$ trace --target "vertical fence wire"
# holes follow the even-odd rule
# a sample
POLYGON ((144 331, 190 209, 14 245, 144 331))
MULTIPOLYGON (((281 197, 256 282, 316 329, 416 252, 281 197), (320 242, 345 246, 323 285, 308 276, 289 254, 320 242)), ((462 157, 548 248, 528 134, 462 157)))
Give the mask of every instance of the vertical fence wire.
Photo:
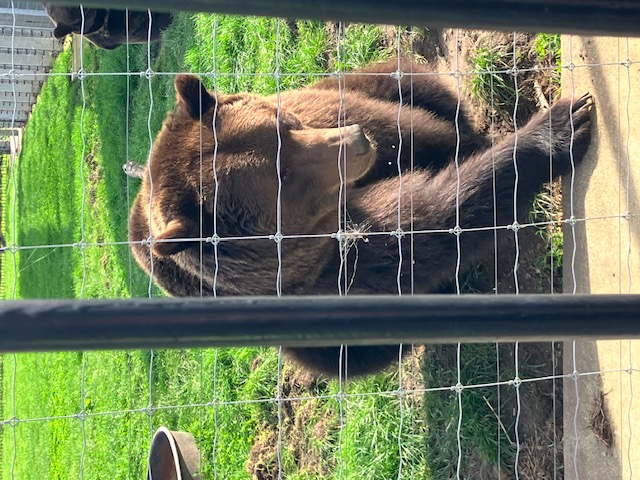
MULTIPOLYGON (((148 160, 147 167, 149 182, 149 199, 148 208, 149 228, 149 236, 146 243, 149 249, 150 270, 148 283, 147 296, 152 299, 153 293, 153 280, 155 267, 153 247, 154 238, 151 223, 153 216, 154 180, 151 169, 151 162, 148 160)), ((147 68, 146 72, 141 72, 141 76, 147 79, 148 83, 149 107, 147 117, 147 134, 149 142, 149 160, 152 154, 153 142, 153 136, 151 123, 154 106, 154 97, 152 87, 152 79, 153 73, 151 59, 151 47, 149 42, 147 49, 147 68)), ((149 33, 151 30, 151 25, 149 25, 149 33)), ((149 17, 151 17, 151 13, 149 10, 149 17)), ((153 357, 153 350, 150 355, 153 357)))
MULTIPOLYGON (((152 67, 151 43, 153 18, 151 10, 147 10, 148 24, 146 48, 147 52, 147 68, 145 75, 147 80, 149 97, 149 108, 147 118, 147 132, 149 140, 149 152, 148 156, 150 159, 153 149, 153 136, 151 124, 154 106, 154 97, 152 81, 155 73, 152 67)), ((149 424, 149 438, 152 438, 155 429, 153 416, 155 411, 154 398, 154 368, 155 352, 152 348, 149 353, 148 394, 148 403, 147 412, 149 424)), ((153 233, 151 226, 153 199, 153 180, 151 172, 150 161, 147 167, 149 176, 150 191, 149 198, 149 218, 150 220, 149 233, 151 241, 149 243, 150 265, 150 269, 148 289, 148 297, 152 298, 152 293, 154 269, 153 238, 153 233)))
MULTIPOLYGON (((461 256, 462 254, 461 249, 460 236, 462 233, 460 225, 460 193, 461 189, 460 166, 460 158, 461 136, 459 119, 462 93, 460 79, 461 79, 459 43, 460 34, 460 30, 456 28, 455 33, 456 42, 455 43, 455 66, 452 76, 455 81, 455 90, 457 98, 456 110, 454 122, 456 134, 455 160, 456 179, 455 222, 452 232, 455 236, 456 244, 456 261, 455 276, 456 296, 461 294, 460 280, 461 256)), ((456 433, 456 440, 458 452, 456 472, 456 476, 457 480, 461 480, 461 473, 463 457, 462 438, 463 405, 462 400, 463 391, 462 374, 462 362, 461 353, 462 345, 458 341, 456 353, 456 364, 457 384, 451 389, 457 394, 458 410, 458 419, 456 433)))
POLYGON ((398 295, 401 296, 402 292, 401 278, 403 262, 402 245, 403 236, 402 225, 402 199, 403 179, 401 163, 401 159, 403 144, 403 138, 401 126, 401 118, 403 103, 402 85, 401 85, 403 74, 401 67, 400 36, 400 29, 396 36, 398 60, 396 72, 392 74, 392 78, 396 78, 398 91, 398 104, 396 120, 396 124, 398 139, 396 162, 398 178, 397 207, 397 229, 396 233, 398 248, 398 262, 396 282, 398 295))
MULTIPOLYGON (((280 64, 281 18, 276 19, 275 62, 275 69, 274 73, 276 88, 277 109, 276 118, 277 151, 276 154, 276 170, 278 182, 277 201, 277 219, 276 232, 274 238, 277 248, 278 266, 276 284, 276 296, 282 297, 282 277, 283 273, 282 258, 282 176, 281 164, 282 142, 280 119, 281 111, 281 77, 280 64)), ((279 346, 278 353, 278 380, 276 400, 277 406, 278 425, 277 444, 276 450, 277 456, 277 474, 278 480, 284 479, 283 472, 283 404, 284 400, 283 389, 283 349, 279 346)))
MULTIPOLYGON (((347 170, 347 161, 346 148, 344 144, 343 131, 342 127, 346 127, 345 120, 346 116, 345 89, 346 91, 345 78, 342 66, 343 58, 341 39, 344 26, 339 21, 336 34, 336 68, 334 74, 337 80, 339 102, 337 118, 337 127, 339 131, 339 144, 337 162, 337 168, 339 179, 339 183, 337 210, 337 239, 340 250, 340 262, 337 279, 338 294, 342 296, 348 294, 349 287, 348 272, 348 254, 352 244, 352 240, 349 235, 347 204, 347 184, 346 180, 347 170)), ((357 252, 357 239, 353 241, 353 247, 357 252)), ((357 266, 357 255, 354 264, 354 276, 357 266)))
MULTIPOLYGON (((572 106, 575 96, 575 86, 573 54, 573 37, 571 34, 568 39, 569 43, 569 63, 568 67, 571 93, 571 104, 569 107, 569 115, 571 127, 570 152, 569 152, 571 168, 570 177, 570 222, 572 237, 571 272, 572 284, 572 294, 576 294, 577 290, 576 263, 577 246, 576 240, 574 200, 575 186, 575 164, 573 152, 573 147, 575 132, 572 106)), ((578 371, 577 362, 577 344, 574 339, 572 342, 572 363, 573 369, 572 376, 574 383, 574 389, 576 398, 576 402, 574 407, 573 426, 574 441, 575 441, 572 460, 572 464, 576 480, 580 478, 578 467, 579 435, 578 434, 578 418, 580 402, 580 396, 578 380, 580 376, 578 371)))
MULTIPOLYGON (((80 5, 81 22, 80 39, 80 68, 77 75, 80 84, 82 99, 82 107, 80 119, 80 132, 82 144, 82 150, 80 160, 80 177, 82 185, 81 208, 80 219, 81 237, 77 247, 79 247, 82 261, 82 280, 80 297, 84 299, 88 272, 86 261, 85 212, 87 191, 85 173, 85 164, 87 144, 87 140, 85 130, 85 118, 87 106, 87 98, 85 86, 85 76, 83 53, 83 44, 85 28, 85 13, 84 6, 80 5)), ((85 385, 87 358, 87 351, 82 351, 82 362, 80 406, 79 413, 77 417, 80 421, 82 438, 82 445, 80 459, 79 472, 80 480, 84 479, 85 456, 87 449, 86 423, 85 400, 86 396, 85 389, 85 385)))
MULTIPOLYGON (((344 234, 338 238, 340 253, 340 261, 337 282, 339 296, 348 295, 348 252, 351 241, 348 235, 347 221, 348 216, 347 207, 347 186, 346 182, 347 168, 346 148, 342 134, 342 127, 346 126, 347 105, 346 98, 346 80, 343 69, 343 64, 345 60, 343 56, 342 38, 345 26, 339 21, 336 32, 336 66, 334 74, 338 83, 339 103, 337 121, 337 127, 340 133, 337 166, 339 178, 339 191, 337 209, 337 232, 344 234)), ((341 480, 349 474, 345 470, 344 445, 344 431, 346 427, 346 416, 344 400, 344 391, 348 376, 348 348, 347 344, 342 344, 339 349, 338 370, 338 391, 335 397, 338 404, 338 412, 339 418, 337 448, 339 453, 338 464, 338 478, 341 480)), ((354 274, 358 263, 354 263, 354 274)), ((357 243, 353 245, 357 253, 357 243)))
MULTIPOLYGON (((625 154, 626 171, 625 198, 625 212, 624 217, 626 221, 627 229, 627 238, 626 261, 628 282, 626 292, 631 295, 632 291, 632 279, 633 281, 631 262, 632 235, 631 216, 631 163, 630 152, 631 130, 631 115, 630 111, 632 90, 631 85, 631 74, 630 70, 632 63, 630 57, 630 52, 629 37, 625 38, 625 59, 622 63, 626 70, 627 92, 625 110, 626 123, 625 154)), ((631 339, 627 340, 628 360, 629 396, 627 410, 628 435, 627 448, 627 465, 629 473, 629 479, 633 479, 634 475, 632 457, 633 433, 632 410, 634 397, 633 380, 633 343, 631 339)))
POLYGON ((462 397, 463 391, 463 385, 461 379, 461 352, 462 344, 458 342, 456 353, 456 364, 457 384, 451 389, 456 393, 456 397, 458 405, 458 415, 456 431, 456 440, 458 452, 457 458, 456 477, 457 480, 461 479, 463 455, 462 444, 462 431, 463 409, 462 397))
MULTIPOLYGON (((218 38, 217 34, 218 30, 218 15, 214 15, 212 30, 212 70, 211 74, 213 83, 214 100, 214 104, 212 124, 212 132, 214 143, 212 155, 212 167, 214 186, 214 195, 212 212, 214 261, 215 263, 213 277, 213 296, 217 298, 217 284, 219 269, 219 241, 217 221, 217 213, 219 193, 219 183, 217 171, 218 137, 217 126, 216 122, 219 104, 218 99, 218 67, 217 48, 218 38)), ((218 380, 218 362, 219 350, 217 347, 214 352, 213 373, 213 399, 214 433, 212 451, 213 476, 214 480, 218 480, 218 461, 217 456, 218 452, 219 430, 219 403, 218 380)))
POLYGON ((517 405, 516 410, 516 416, 514 428, 515 435, 516 451, 514 462, 514 472, 516 480, 520 479, 520 466, 519 462, 522 449, 520 438, 520 420, 522 409, 522 400, 520 386, 521 388, 521 380, 519 376, 519 342, 516 342, 514 348, 514 357, 515 367, 514 378, 511 384, 514 386, 516 394, 516 401, 517 405))
MULTIPOLYGON (((401 157, 403 150, 403 137, 401 125, 401 118, 404 101, 402 90, 402 79, 405 74, 402 70, 401 63, 402 54, 401 49, 401 27, 396 25, 396 39, 397 67, 396 71, 398 94, 397 124, 398 142, 396 162, 398 177, 397 210, 397 230, 398 252, 397 283, 398 296, 402 296, 402 289, 401 280, 403 264, 402 242, 404 234, 402 232, 402 209, 403 181, 401 161, 401 157)), ((404 421, 403 396, 403 380, 402 357, 403 345, 400 343, 398 355, 398 393, 399 423, 397 439, 398 447, 398 472, 397 479, 401 480, 403 468, 403 457, 402 434, 404 421)))
MULTIPOLYGON (((518 273, 520 252, 519 237, 518 235, 520 226, 518 220, 517 207, 517 198, 519 183, 519 172, 517 158, 519 134, 517 114, 520 97, 518 81, 518 77, 517 32, 513 32, 513 55, 512 59, 513 63, 512 72, 514 85, 515 97, 512 117, 514 128, 514 142, 512 158, 515 174, 514 183, 513 206, 513 222, 512 229, 514 234, 515 254, 513 272, 515 291, 516 296, 520 291, 518 273)), ((519 376, 519 342, 515 342, 514 353, 515 368, 513 384, 515 389, 517 406, 516 411, 516 416, 514 429, 515 433, 516 451, 514 462, 514 469, 515 479, 519 480, 520 476, 519 469, 519 462, 521 451, 521 447, 519 427, 521 412, 521 392, 520 388, 521 382, 519 376)))
POLYGON ((520 98, 518 82, 517 33, 513 31, 513 62, 512 73, 514 84, 515 99, 512 117, 514 128, 514 145, 512 153, 512 159, 514 167, 515 176, 514 183, 513 206, 513 224, 511 228, 514 234, 515 250, 515 256, 513 270, 515 294, 519 294, 520 290, 519 283, 518 274, 520 250, 519 245, 519 237, 518 235, 520 226, 518 221, 517 206, 517 198, 519 183, 519 172, 517 158, 519 135, 517 112, 520 98))

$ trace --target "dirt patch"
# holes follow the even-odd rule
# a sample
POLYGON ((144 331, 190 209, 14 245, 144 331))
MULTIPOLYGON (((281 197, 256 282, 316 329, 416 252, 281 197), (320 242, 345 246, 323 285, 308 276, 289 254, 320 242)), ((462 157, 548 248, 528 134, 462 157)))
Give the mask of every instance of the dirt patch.
POLYGON ((102 168, 98 163, 93 152, 86 155, 84 160, 85 162, 85 177, 88 181, 86 182, 87 188, 86 192, 88 204, 91 209, 96 208, 97 198, 97 190, 99 181, 102 175, 102 168))
MULTIPOLYGON (((280 410, 281 421, 265 423, 261 429, 261 433, 256 439, 251 449, 246 469, 254 480, 272 480, 278 478, 279 471, 278 444, 283 452, 281 458, 285 457, 296 464, 298 471, 312 478, 323 478, 329 476, 334 466, 332 462, 324 456, 322 451, 318 446, 328 443, 328 438, 338 428, 337 415, 320 400, 314 398, 326 393, 327 383, 306 371, 295 366, 286 364, 283 368, 282 377, 282 398, 280 410)), ((278 405, 274 401, 273 410, 274 417, 278 418, 278 405)))
POLYGON ((269 480, 278 478, 278 461, 277 457, 278 441, 278 434, 276 430, 272 429, 265 429, 257 437, 250 451, 247 469, 254 480, 269 480))

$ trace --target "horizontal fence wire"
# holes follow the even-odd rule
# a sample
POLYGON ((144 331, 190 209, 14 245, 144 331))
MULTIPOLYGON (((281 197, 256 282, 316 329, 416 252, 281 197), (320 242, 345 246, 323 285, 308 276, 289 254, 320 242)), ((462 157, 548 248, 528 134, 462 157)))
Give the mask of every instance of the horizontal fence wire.
MULTIPOLYGON (((151 8, 158 11, 176 10, 305 19, 333 20, 388 24, 427 25, 433 28, 442 27, 455 27, 529 31, 541 31, 571 33, 640 35, 640 3, 630 0, 613 2, 605 0, 521 0, 517 2, 510 0, 454 0, 448 1, 402 0, 395 2, 384 2, 365 0, 327 0, 311 3, 301 0, 246 0, 230 2, 225 0, 133 0, 129 1, 117 0, 109 3, 109 7, 136 10, 151 8)), ((84 6, 105 6, 103 1, 82 2, 84 6)), ((50 3, 69 4, 69 0, 54 0, 50 3)))
POLYGON ((345 297, 309 296, 273 298, 260 297, 124 300, 31 300, 1 302, 0 307, 0 352, 184 347, 273 345, 298 346, 362 345, 408 343, 495 342, 595 339, 640 338, 640 295, 468 295, 360 296, 355 295, 345 297))

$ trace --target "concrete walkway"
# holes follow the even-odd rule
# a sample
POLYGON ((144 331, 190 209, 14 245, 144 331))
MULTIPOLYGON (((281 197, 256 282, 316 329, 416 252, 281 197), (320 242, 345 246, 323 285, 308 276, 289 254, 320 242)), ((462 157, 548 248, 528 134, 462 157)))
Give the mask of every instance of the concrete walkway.
MULTIPOLYGON (((567 224, 564 234, 564 293, 586 293, 640 293, 640 62, 640 45, 640 39, 628 39, 564 36, 562 43, 563 66, 576 65, 573 69, 563 70, 562 88, 563 96, 574 94, 577 98, 587 91, 593 94, 596 106, 593 144, 585 163, 577 168, 572 197, 569 179, 565 179, 563 186, 564 217, 588 220, 577 222, 573 228, 567 224), (574 244, 576 248, 575 261, 572 262, 574 244), (632 215, 630 219, 622 217, 628 212, 632 215)), ((579 376, 565 380, 564 385, 564 467, 566 480, 583 479, 625 480, 640 477, 640 341, 608 341, 565 343, 564 356, 564 373, 579 372, 579 376)))

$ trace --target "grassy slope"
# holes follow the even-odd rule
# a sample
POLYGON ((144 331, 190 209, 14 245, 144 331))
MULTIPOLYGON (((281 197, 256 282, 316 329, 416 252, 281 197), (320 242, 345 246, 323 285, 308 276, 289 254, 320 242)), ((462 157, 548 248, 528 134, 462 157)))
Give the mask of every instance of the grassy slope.
MULTIPOLYGON (((172 350, 149 352, 98 352, 4 356, 3 418, 43 419, 18 423, 15 429, 4 427, 1 478, 142 478, 150 433, 161 424, 194 433, 202 449, 206 470, 226 479, 247 478, 246 465, 251 447, 277 421, 277 358, 273 350, 243 349, 235 350, 172 350), (178 408, 171 407, 206 403, 210 405, 178 408), (223 404, 213 407, 214 397, 223 404), (245 400, 266 399, 257 404, 245 400), (84 411, 89 417, 73 416, 84 411)), ((125 241, 128 205, 137 187, 123 176, 120 165, 128 158, 143 163, 149 148, 149 129, 155 134, 174 99, 171 75, 155 75, 150 82, 138 76, 93 76, 86 78, 84 98, 79 83, 64 76, 51 78, 45 86, 25 134, 24 149, 13 173, 18 189, 5 189, 3 225, 8 241, 21 246, 125 241)), ((321 23, 299 23, 297 39, 283 23, 279 28, 273 20, 219 17, 215 25, 211 17, 199 16, 196 24, 185 14, 174 23, 161 48, 153 47, 151 68, 155 71, 213 70, 214 54, 211 38, 215 26, 218 40, 215 52, 216 71, 236 74, 216 76, 216 86, 222 91, 250 90, 267 93, 276 89, 276 77, 249 73, 275 71, 277 37, 281 88, 295 87, 310 79, 285 73, 326 71, 337 54, 321 23)), ((399 465, 397 450, 399 425, 397 397, 353 397, 342 402, 344 427, 338 436, 340 403, 334 398, 304 401, 307 421, 298 426, 292 417, 284 417, 283 460, 288 478, 315 478, 330 471, 329 477, 396 478, 399 465), (299 460, 301 448, 313 460, 303 465, 299 460), (333 426, 326 433, 318 425, 333 426)), ((27 250, 3 257, 2 278, 6 298, 121 297, 148 296, 149 281, 130 261, 127 246, 90 246, 83 250, 66 247, 27 250)), ((380 57, 380 31, 369 27, 355 27, 346 33, 340 50, 343 65, 351 67, 380 57)), ((83 61, 86 71, 110 73, 127 71, 127 49, 101 53, 85 46, 83 61)), ((381 376, 347 385, 347 393, 386 391, 398 388, 394 376, 381 376)), ((424 470, 424 457, 413 447, 402 468, 407 479, 424 470)), ((129 70, 142 72, 148 67, 146 47, 130 48, 129 70)), ((338 385, 321 383, 294 392, 298 396, 335 395, 338 385)), ((421 442, 408 422, 403 429, 403 444, 408 447, 421 442)), ((58 60, 55 71, 70 72, 70 51, 64 52, 58 60)))

